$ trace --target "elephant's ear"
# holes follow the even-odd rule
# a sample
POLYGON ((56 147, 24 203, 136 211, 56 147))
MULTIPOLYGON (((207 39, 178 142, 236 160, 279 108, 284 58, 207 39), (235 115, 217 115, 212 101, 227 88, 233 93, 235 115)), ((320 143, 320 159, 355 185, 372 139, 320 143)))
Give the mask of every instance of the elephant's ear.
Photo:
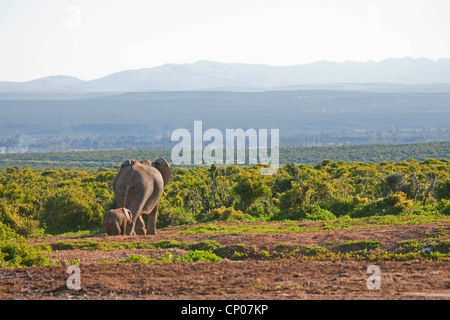
POLYGON ((126 208, 122 208, 125 214, 126 218, 128 224, 131 224, 132 220, 131 210, 130 212, 130 210, 126 208))
POLYGON ((164 182, 164 185, 167 185, 171 177, 171 169, 169 163, 163 158, 158 158, 158 159, 153 162, 152 161, 152 166, 156 168, 161 174, 163 178, 164 182))

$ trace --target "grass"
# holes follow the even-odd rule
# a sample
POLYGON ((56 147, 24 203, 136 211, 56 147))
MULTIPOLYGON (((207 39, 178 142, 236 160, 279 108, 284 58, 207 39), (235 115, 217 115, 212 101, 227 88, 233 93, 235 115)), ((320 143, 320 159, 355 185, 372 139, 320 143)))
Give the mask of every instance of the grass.
POLYGON ((338 245, 342 252, 356 251, 359 252, 366 252, 371 250, 378 249, 382 243, 381 241, 366 240, 362 240, 358 241, 350 240, 350 241, 343 243, 342 243, 338 245))
MULTIPOLYGON (((165 256, 155 259, 132 254, 131 256, 118 262, 145 263, 201 261, 219 261, 223 259, 234 260, 245 260, 249 259, 260 260, 281 260, 285 259, 308 260, 351 260, 351 259, 372 261, 387 260, 404 261, 417 259, 438 262, 450 262, 450 239, 441 240, 433 238, 431 242, 432 253, 422 251, 424 241, 416 240, 400 241, 395 249, 391 251, 381 248, 383 243, 379 241, 365 240, 359 241, 351 240, 344 243, 322 246, 292 245, 280 244, 271 250, 264 249, 260 250, 254 246, 248 246, 240 244, 227 246, 221 246, 217 241, 207 240, 192 243, 166 240, 146 244, 147 249, 179 249, 188 250, 188 254, 173 258, 170 252, 166 252, 165 256)), ((140 248, 142 243, 96 243, 100 245, 107 245, 109 250, 116 250, 126 248, 140 248)), ((96 245, 81 245, 77 242, 72 242, 70 248, 77 250, 95 250, 96 245)))
POLYGON ((312 222, 305 226, 303 221, 287 221, 280 223, 255 223, 243 222, 234 224, 212 223, 207 223, 191 225, 180 227, 181 230, 174 235, 206 234, 231 234, 254 233, 279 233, 306 232, 332 230, 356 229, 377 227, 390 225, 392 226, 418 224, 431 223, 445 223, 450 222, 450 216, 427 216, 407 215, 403 216, 387 215, 385 216, 375 216, 360 218, 351 218, 348 216, 344 216, 328 221, 312 222))
POLYGON ((277 291, 281 289, 281 287, 279 285, 275 286, 271 286, 264 284, 262 280, 261 279, 257 279, 257 283, 254 287, 255 289, 263 291, 277 291))
POLYGON ((186 250, 212 250, 220 247, 219 242, 214 240, 204 240, 192 243, 191 242, 172 240, 162 240, 155 242, 103 242, 88 240, 66 240, 62 241, 57 241, 51 244, 50 245, 53 250, 102 250, 106 251, 113 250, 136 249, 161 249, 174 248, 186 250))
POLYGON ((131 256, 125 259, 119 261, 119 263, 160 263, 183 262, 217 262, 222 260, 222 258, 213 253, 211 250, 190 250, 187 254, 181 255, 175 258, 173 256, 170 252, 166 252, 164 256, 154 259, 149 258, 149 256, 141 256, 132 254, 131 256))
MULTIPOLYGON (((112 250, 135 249, 179 249, 186 250, 188 254, 173 258, 170 252, 157 259, 133 255, 120 262, 149 263, 168 262, 207 261, 219 261, 223 259, 234 260, 275 260, 286 259, 309 260, 347 260, 351 259, 375 261, 380 260, 393 260, 402 261, 419 259, 437 262, 450 262, 450 239, 445 226, 437 226, 428 239, 431 252, 423 251, 425 239, 412 239, 394 244, 390 243, 388 249, 382 241, 374 240, 351 240, 339 243, 329 241, 316 246, 280 243, 272 248, 262 247, 240 243, 224 246, 217 241, 208 239, 195 242, 181 241, 173 239, 152 242, 146 241, 126 242, 122 237, 116 241, 95 241, 88 239, 84 239, 86 234, 80 233, 78 239, 61 240, 48 244, 51 250, 112 250)), ((287 221, 280 223, 209 223, 178 227, 174 229, 174 235, 193 234, 224 234, 302 232, 379 227, 389 225, 400 225, 426 223, 450 223, 450 217, 444 216, 439 217, 425 216, 380 216, 378 217, 355 218, 343 217, 329 221, 306 222, 300 221, 287 221)), ((40 247, 38 243, 32 247, 40 247)))
MULTIPOLYGON (((414 253, 421 252, 425 245, 424 241, 416 239, 410 239, 412 240, 403 241, 399 242, 399 247, 396 252, 403 253, 414 253)), ((434 238, 429 239, 430 242, 429 247, 431 250, 431 252, 438 252, 442 254, 450 254, 450 239, 441 240, 434 238)))

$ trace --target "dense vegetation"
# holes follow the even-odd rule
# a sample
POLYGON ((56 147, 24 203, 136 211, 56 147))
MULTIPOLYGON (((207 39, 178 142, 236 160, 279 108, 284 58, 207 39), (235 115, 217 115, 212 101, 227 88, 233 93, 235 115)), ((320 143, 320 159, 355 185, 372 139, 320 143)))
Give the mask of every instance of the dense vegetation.
MULTIPOLYGON (((390 162, 370 163, 324 160, 314 166, 289 164, 280 168, 274 176, 260 176, 261 165, 250 167, 227 166, 219 167, 174 168, 171 182, 166 186, 164 195, 160 203, 159 227, 188 223, 231 219, 238 220, 297 220, 301 219, 324 220, 342 216, 358 217, 379 215, 425 214, 429 215, 450 214, 450 167, 448 159, 444 160, 428 159, 421 162, 410 159, 399 163, 390 162)), ((23 236, 36 236, 99 228, 105 211, 115 206, 112 181, 118 169, 37 169, 12 167, 0 172, 0 221, 23 236)))
MULTIPOLYGON (((316 220, 327 221, 340 217, 356 218, 378 216, 433 216, 450 215, 450 159, 429 159, 420 162, 414 159, 398 162, 385 162, 373 163, 334 161, 327 159, 313 165, 288 163, 272 176, 260 175, 261 165, 249 167, 228 166, 218 167, 174 168, 171 182, 167 185, 160 203, 158 227, 217 221, 263 221, 316 220)), ((115 206, 112 181, 118 169, 47 169, 11 167, 0 171, 0 261, 9 261, 8 266, 41 264, 44 260, 32 257, 37 249, 27 247, 25 237, 41 237, 46 235, 87 230, 94 232, 102 231, 101 222, 104 212, 115 206)))

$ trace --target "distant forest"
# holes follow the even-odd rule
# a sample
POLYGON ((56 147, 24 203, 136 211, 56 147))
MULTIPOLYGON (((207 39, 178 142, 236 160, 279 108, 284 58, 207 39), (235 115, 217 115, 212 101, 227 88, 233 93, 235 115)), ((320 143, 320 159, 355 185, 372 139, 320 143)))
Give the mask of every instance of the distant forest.
POLYGON ((171 149, 175 143, 171 141, 171 134, 175 129, 184 128, 192 132, 194 121, 200 120, 203 124, 203 131, 212 128, 221 130, 232 129, 279 129, 281 147, 337 146, 342 145, 395 143, 400 144, 450 140, 449 111, 450 92, 369 92, 318 90, 261 91, 259 92, 198 91, 114 93, 108 96, 92 97, 61 94, 49 100, 43 98, 15 100, 0 100, 0 153, 41 152, 88 150, 139 149, 171 149))
MULTIPOLYGON (((297 164, 309 164, 314 165, 326 159, 334 161, 357 162, 398 162, 413 158, 420 162, 430 158, 439 159, 450 159, 450 141, 438 142, 407 144, 383 144, 318 147, 302 147, 280 148, 279 152, 280 158, 280 165, 285 165, 290 162, 297 164)), ((42 168, 113 168, 120 165, 124 160, 131 159, 145 160, 144 159, 154 160, 160 157, 165 157, 171 164, 171 149, 124 149, 123 150, 95 151, 54 152, 42 153, 30 153, 0 154, 0 168, 11 167, 22 167, 26 166, 42 168)))

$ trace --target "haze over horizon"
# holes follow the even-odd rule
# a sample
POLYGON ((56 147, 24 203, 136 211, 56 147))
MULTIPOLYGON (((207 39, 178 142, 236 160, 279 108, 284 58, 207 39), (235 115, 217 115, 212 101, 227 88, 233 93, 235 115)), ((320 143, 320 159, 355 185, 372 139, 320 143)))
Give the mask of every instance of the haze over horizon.
POLYGON ((0 94, 3 99, 19 98, 34 93, 51 93, 56 94, 98 92, 110 93, 118 92, 212 90, 244 91, 317 89, 340 90, 362 90, 391 92, 395 91, 450 92, 450 59, 440 59, 435 61, 424 58, 413 59, 409 58, 396 59, 392 58, 376 62, 363 62, 348 61, 339 63, 326 61, 319 61, 314 63, 289 66, 273 66, 262 64, 226 63, 202 60, 194 63, 178 64, 166 64, 151 68, 143 68, 120 71, 97 79, 86 81, 67 75, 50 76, 25 82, 14 82, 0 81, 0 94))
POLYGON ((326 60, 334 62, 353 61, 361 62, 410 57, 414 59, 422 57, 432 60, 450 58, 450 23, 447 18, 450 14, 450 2, 445 0, 420 1, 352 0, 334 1, 330 0, 312 1, 258 1, 254 0, 221 2, 206 0, 183 1, 179 0, 161 2, 142 0, 125 1, 111 0, 19 0, 0 3, 0 81, 23 82, 54 75, 68 75, 83 80, 98 79, 120 71, 155 67, 167 64, 183 64, 203 60, 230 63, 262 64, 274 66, 291 66, 326 60))
POLYGON ((308 63, 303 63, 288 65, 274 65, 262 63, 247 63, 236 61, 238 62, 227 63, 220 61, 215 61, 203 59, 197 60, 193 62, 179 63, 163 63, 163 64, 151 67, 139 67, 131 69, 118 70, 89 80, 82 79, 76 76, 69 74, 51 74, 38 78, 22 81, 10 81, 0 80, 0 82, 10 82, 23 83, 42 79, 62 77, 73 78, 83 81, 90 81, 99 80, 107 77, 125 72, 147 70, 163 68, 170 66, 193 66, 199 64, 212 64, 235 65, 240 65, 272 67, 285 67, 310 66, 321 63, 336 64, 354 63, 355 64, 363 64, 372 62, 377 63, 383 62, 391 60, 396 61, 404 61, 408 60, 415 61, 429 61, 434 62, 450 60, 450 58, 445 58, 431 59, 424 57, 419 57, 415 58, 409 57, 405 57, 401 58, 387 58, 376 61, 374 60, 359 61, 353 60, 336 61, 326 60, 319 60, 308 63))

